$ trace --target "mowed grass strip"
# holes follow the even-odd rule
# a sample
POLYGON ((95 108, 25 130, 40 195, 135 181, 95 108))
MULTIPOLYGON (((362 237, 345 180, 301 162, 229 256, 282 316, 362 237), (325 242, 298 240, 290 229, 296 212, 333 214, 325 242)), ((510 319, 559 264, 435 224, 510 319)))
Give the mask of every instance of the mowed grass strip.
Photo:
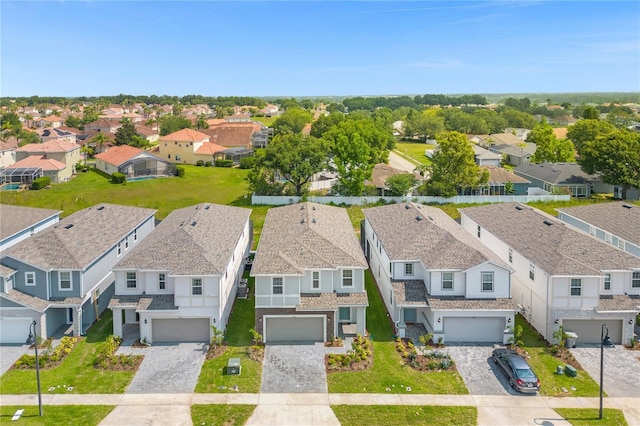
POLYGON ((194 425, 219 426, 237 426, 246 424, 256 407, 255 405, 200 405, 196 404, 191 406, 191 417, 194 425))
POLYGON ((460 426, 477 424, 477 411, 476 407, 458 406, 454 407, 442 406, 399 406, 395 405, 373 406, 333 405, 331 407, 342 426, 359 426, 363 424, 381 426, 412 425, 437 425, 441 426, 450 425, 460 426))
POLYGON ((455 371, 429 372, 418 371, 409 366, 405 366, 402 359, 395 349, 393 338, 393 330, 384 305, 370 271, 366 271, 365 280, 369 303, 367 310, 367 328, 373 342, 374 361, 372 367, 365 371, 351 372, 332 372, 327 374, 329 393, 394 393, 449 394, 468 394, 468 390, 459 374, 455 371))
MULTIPOLYGON (((131 371, 113 371, 94 368, 96 353, 99 345, 103 344, 107 336, 112 334, 112 311, 106 310, 99 321, 89 330, 87 336, 81 339, 76 346, 60 365, 54 368, 40 370, 41 388, 42 394, 58 394, 62 393, 87 394, 122 394, 132 379, 135 373, 131 371)), ((36 377, 35 370, 21 370, 13 369, 6 372, 0 379, 0 390, 2 394, 37 394, 36 377)))
POLYGON ((431 162, 430 158, 425 155, 426 150, 431 150, 435 149, 435 146, 421 142, 413 142, 403 141, 401 142, 397 142, 395 148, 398 152, 412 159, 416 162, 420 164, 430 164, 431 162))
POLYGON ((557 408, 553 410, 574 426, 606 425, 607 426, 624 426, 628 425, 623 413, 622 410, 605 408, 603 410, 603 419, 599 419, 599 409, 583 408, 557 408))
POLYGON ((0 405, 0 423, 8 423, 20 425, 69 425, 88 426, 97 425, 115 408, 114 406, 100 405, 43 405, 43 416, 39 417, 39 410, 38 406, 8 406, 0 405), (25 409, 19 420, 15 421, 10 421, 18 409, 25 409))

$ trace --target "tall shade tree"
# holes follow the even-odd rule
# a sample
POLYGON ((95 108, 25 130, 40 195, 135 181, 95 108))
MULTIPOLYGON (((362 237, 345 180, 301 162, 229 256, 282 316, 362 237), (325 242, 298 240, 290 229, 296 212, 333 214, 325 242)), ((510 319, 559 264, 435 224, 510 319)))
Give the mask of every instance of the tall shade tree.
POLYGON ((454 196, 460 191, 474 190, 488 183, 488 171, 480 168, 475 162, 475 154, 471 144, 463 133, 455 132, 443 132, 436 137, 438 145, 434 151, 429 169, 430 177, 420 191, 429 195, 449 197, 454 196))
POLYGON ((574 161, 574 148, 572 142, 566 139, 560 140, 556 137, 551 126, 547 122, 543 117, 542 121, 535 125, 527 137, 527 142, 531 142, 536 144, 536 150, 532 159, 533 163, 554 162, 570 162, 574 161))
POLYGON ((192 128, 192 124, 190 120, 183 116, 173 115, 166 115, 160 118, 160 135, 164 136, 177 131, 187 128, 192 128))
POLYGON ((209 128, 209 124, 207 122, 206 115, 204 114, 199 114, 195 123, 195 128, 199 130, 200 129, 207 129, 209 128))
POLYGON ((603 182, 623 187, 623 198, 626 198, 627 190, 631 187, 640 188, 640 134, 630 132, 626 130, 617 130, 597 137, 592 141, 586 142, 582 148, 579 160, 582 170, 589 174, 600 173, 603 182))
POLYGON ((131 145, 137 135, 133 122, 126 118, 122 120, 122 127, 118 128, 115 134, 115 145, 119 146, 122 145, 131 145))
POLYGON ((272 170, 288 182, 292 184, 295 189, 295 195, 301 196, 305 193, 307 185, 311 180, 314 174, 320 172, 326 166, 327 150, 324 141, 311 136, 304 136, 298 133, 286 133, 277 136, 270 142, 264 152, 264 157, 258 166, 272 170))
POLYGON ((445 125, 444 118, 433 113, 429 110, 418 112, 410 109, 405 120, 405 136, 411 138, 416 137, 423 140, 434 138, 436 134, 445 130, 445 125))
POLYGON ((381 124, 370 117, 361 117, 356 119, 352 119, 350 114, 348 118, 334 126, 324 134, 324 139, 330 142, 330 150, 339 136, 344 135, 350 140, 357 134, 366 143, 368 147, 369 162, 372 168, 375 164, 387 162, 389 151, 395 147, 395 139, 391 128, 381 124))
POLYGON ((592 119, 584 119, 578 121, 567 129, 567 137, 571 140, 579 154, 581 154, 582 148, 587 142, 594 141, 597 137, 614 131, 615 127, 609 122, 592 119))
POLYGON ((371 162, 370 155, 371 148, 360 134, 356 133, 348 134, 343 133, 336 136, 332 143, 333 160, 338 177, 338 182, 337 189, 340 195, 353 196, 359 196, 363 194, 365 188, 364 181, 370 179, 374 164, 371 162))
POLYGON ((398 173, 386 179, 385 184, 389 191, 389 195, 394 196, 403 196, 407 195, 412 188, 416 185, 417 179, 413 174, 409 173, 398 173))
POLYGON ((299 107, 294 107, 289 109, 275 120, 273 124, 273 127, 276 134, 289 133, 301 133, 305 125, 311 122, 313 118, 312 114, 299 107))

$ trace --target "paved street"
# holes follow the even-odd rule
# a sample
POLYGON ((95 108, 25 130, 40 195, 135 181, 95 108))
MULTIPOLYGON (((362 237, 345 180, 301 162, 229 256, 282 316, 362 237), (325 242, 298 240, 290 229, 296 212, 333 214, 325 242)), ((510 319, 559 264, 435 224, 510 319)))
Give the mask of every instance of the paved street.
POLYGON ((389 155, 389 166, 393 167, 393 168, 405 171, 412 173, 416 169, 416 164, 412 163, 396 153, 390 150, 389 155))

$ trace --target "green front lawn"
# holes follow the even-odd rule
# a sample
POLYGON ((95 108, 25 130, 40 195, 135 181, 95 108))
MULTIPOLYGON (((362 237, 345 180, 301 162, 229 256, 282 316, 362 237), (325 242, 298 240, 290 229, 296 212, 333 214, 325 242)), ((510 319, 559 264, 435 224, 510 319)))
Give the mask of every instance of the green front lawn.
POLYGON ((437 372, 424 372, 418 371, 409 366, 405 366, 400 356, 395 350, 393 338, 393 330, 383 302, 378 292, 376 284, 370 271, 366 271, 366 289, 368 293, 369 305, 367 309, 367 328, 373 343, 374 362, 372 367, 365 371, 351 372, 332 372, 327 374, 327 379, 329 392, 336 393, 413 393, 436 394, 469 394, 462 379, 458 373, 449 371, 437 372))
POLYGON ((375 406, 335 405, 331 406, 339 421, 343 426, 368 424, 379 426, 412 425, 477 425, 477 409, 473 407, 459 406, 454 407, 442 406, 397 406, 393 405, 375 406))
POLYGON ((9 423, 19 425, 70 425, 87 426, 99 424, 115 407, 104 405, 47 405, 43 406, 43 417, 39 417, 39 410, 38 406, 8 406, 0 405, 0 423, 9 423), (19 420, 12 422, 11 419, 18 409, 25 409, 19 420))
POLYGON ((0 203, 63 210, 63 216, 94 205, 103 202, 158 209, 156 217, 162 219, 175 209, 189 206, 202 202, 225 204, 241 204, 250 205, 250 196, 245 200, 247 184, 244 179, 249 171, 233 168, 200 167, 185 165, 185 177, 162 178, 127 183, 123 185, 112 184, 109 179, 94 169, 86 173, 82 173, 70 181, 62 184, 54 184, 51 189, 35 191, 33 190, 17 192, 4 190, 0 194, 0 203))
MULTIPOLYGON (((96 353, 98 346, 103 343, 108 335, 112 334, 112 317, 111 310, 106 310, 100 321, 92 326, 86 337, 81 339, 69 355, 56 368, 40 370, 41 390, 43 394, 69 393, 80 394, 106 394, 123 393, 126 387, 134 376, 135 372, 125 371, 108 371, 94 368, 96 353), (73 390, 68 390, 71 386, 73 390)), ((11 369, 0 378, 0 389, 2 394, 37 394, 36 377, 36 370, 21 370, 11 369)))
POLYGON ((407 157, 417 164, 430 164, 431 160, 424 154, 427 149, 432 150, 436 147, 434 145, 418 142, 410 142, 404 141, 402 142, 397 142, 395 149, 404 156, 407 157))
POLYGON ((599 419, 599 409, 581 408, 556 408, 554 410, 570 423, 575 426, 603 425, 618 426, 625 426, 628 424, 621 410, 605 408, 603 410, 603 419, 599 419))
POLYGON ((219 426, 228 426, 245 425, 255 409, 256 405, 191 405, 191 417, 194 425, 219 426))
MULTIPOLYGON (((249 277, 248 282, 250 291, 248 299, 236 299, 229 321, 225 338, 228 348, 224 353, 214 359, 206 360, 203 364, 195 391, 201 393, 223 393, 234 392, 233 388, 237 385, 237 391, 244 393, 256 393, 260 390, 262 370, 262 363, 249 358, 248 353, 252 337, 248 330, 254 327, 254 278, 249 277), (226 368, 229 358, 240 358, 242 369, 240 375, 226 375, 226 368)), ((244 277, 248 277, 247 272, 244 277)))
POLYGON ((578 377, 572 377, 565 375, 555 375, 556 367, 565 365, 561 360, 553 355, 549 350, 545 341, 541 339, 536 331, 521 315, 516 315, 516 325, 521 325, 523 328, 523 347, 528 353, 530 357, 527 361, 530 365, 538 377, 541 383, 540 394, 547 396, 593 397, 599 396, 599 385, 583 370, 578 370, 578 377), (562 389, 564 387, 568 392, 564 393, 562 389), (571 387, 575 387, 575 392, 571 387))

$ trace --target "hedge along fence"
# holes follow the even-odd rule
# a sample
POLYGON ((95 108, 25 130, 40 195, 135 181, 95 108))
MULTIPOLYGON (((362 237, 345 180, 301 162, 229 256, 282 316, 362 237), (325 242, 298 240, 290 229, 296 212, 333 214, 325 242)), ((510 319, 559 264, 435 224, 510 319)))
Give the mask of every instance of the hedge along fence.
POLYGON ((181 166, 177 166, 176 169, 176 176, 180 177, 184 177, 185 173, 185 167, 181 166))
POLYGON ((215 164, 216 167, 225 167, 229 168, 233 166, 233 160, 221 159, 217 159, 214 164, 215 164))
POLYGON ((44 188, 50 185, 51 183, 50 177, 46 176, 41 176, 43 177, 38 178, 33 181, 31 185, 31 189, 35 190, 39 190, 44 188))

